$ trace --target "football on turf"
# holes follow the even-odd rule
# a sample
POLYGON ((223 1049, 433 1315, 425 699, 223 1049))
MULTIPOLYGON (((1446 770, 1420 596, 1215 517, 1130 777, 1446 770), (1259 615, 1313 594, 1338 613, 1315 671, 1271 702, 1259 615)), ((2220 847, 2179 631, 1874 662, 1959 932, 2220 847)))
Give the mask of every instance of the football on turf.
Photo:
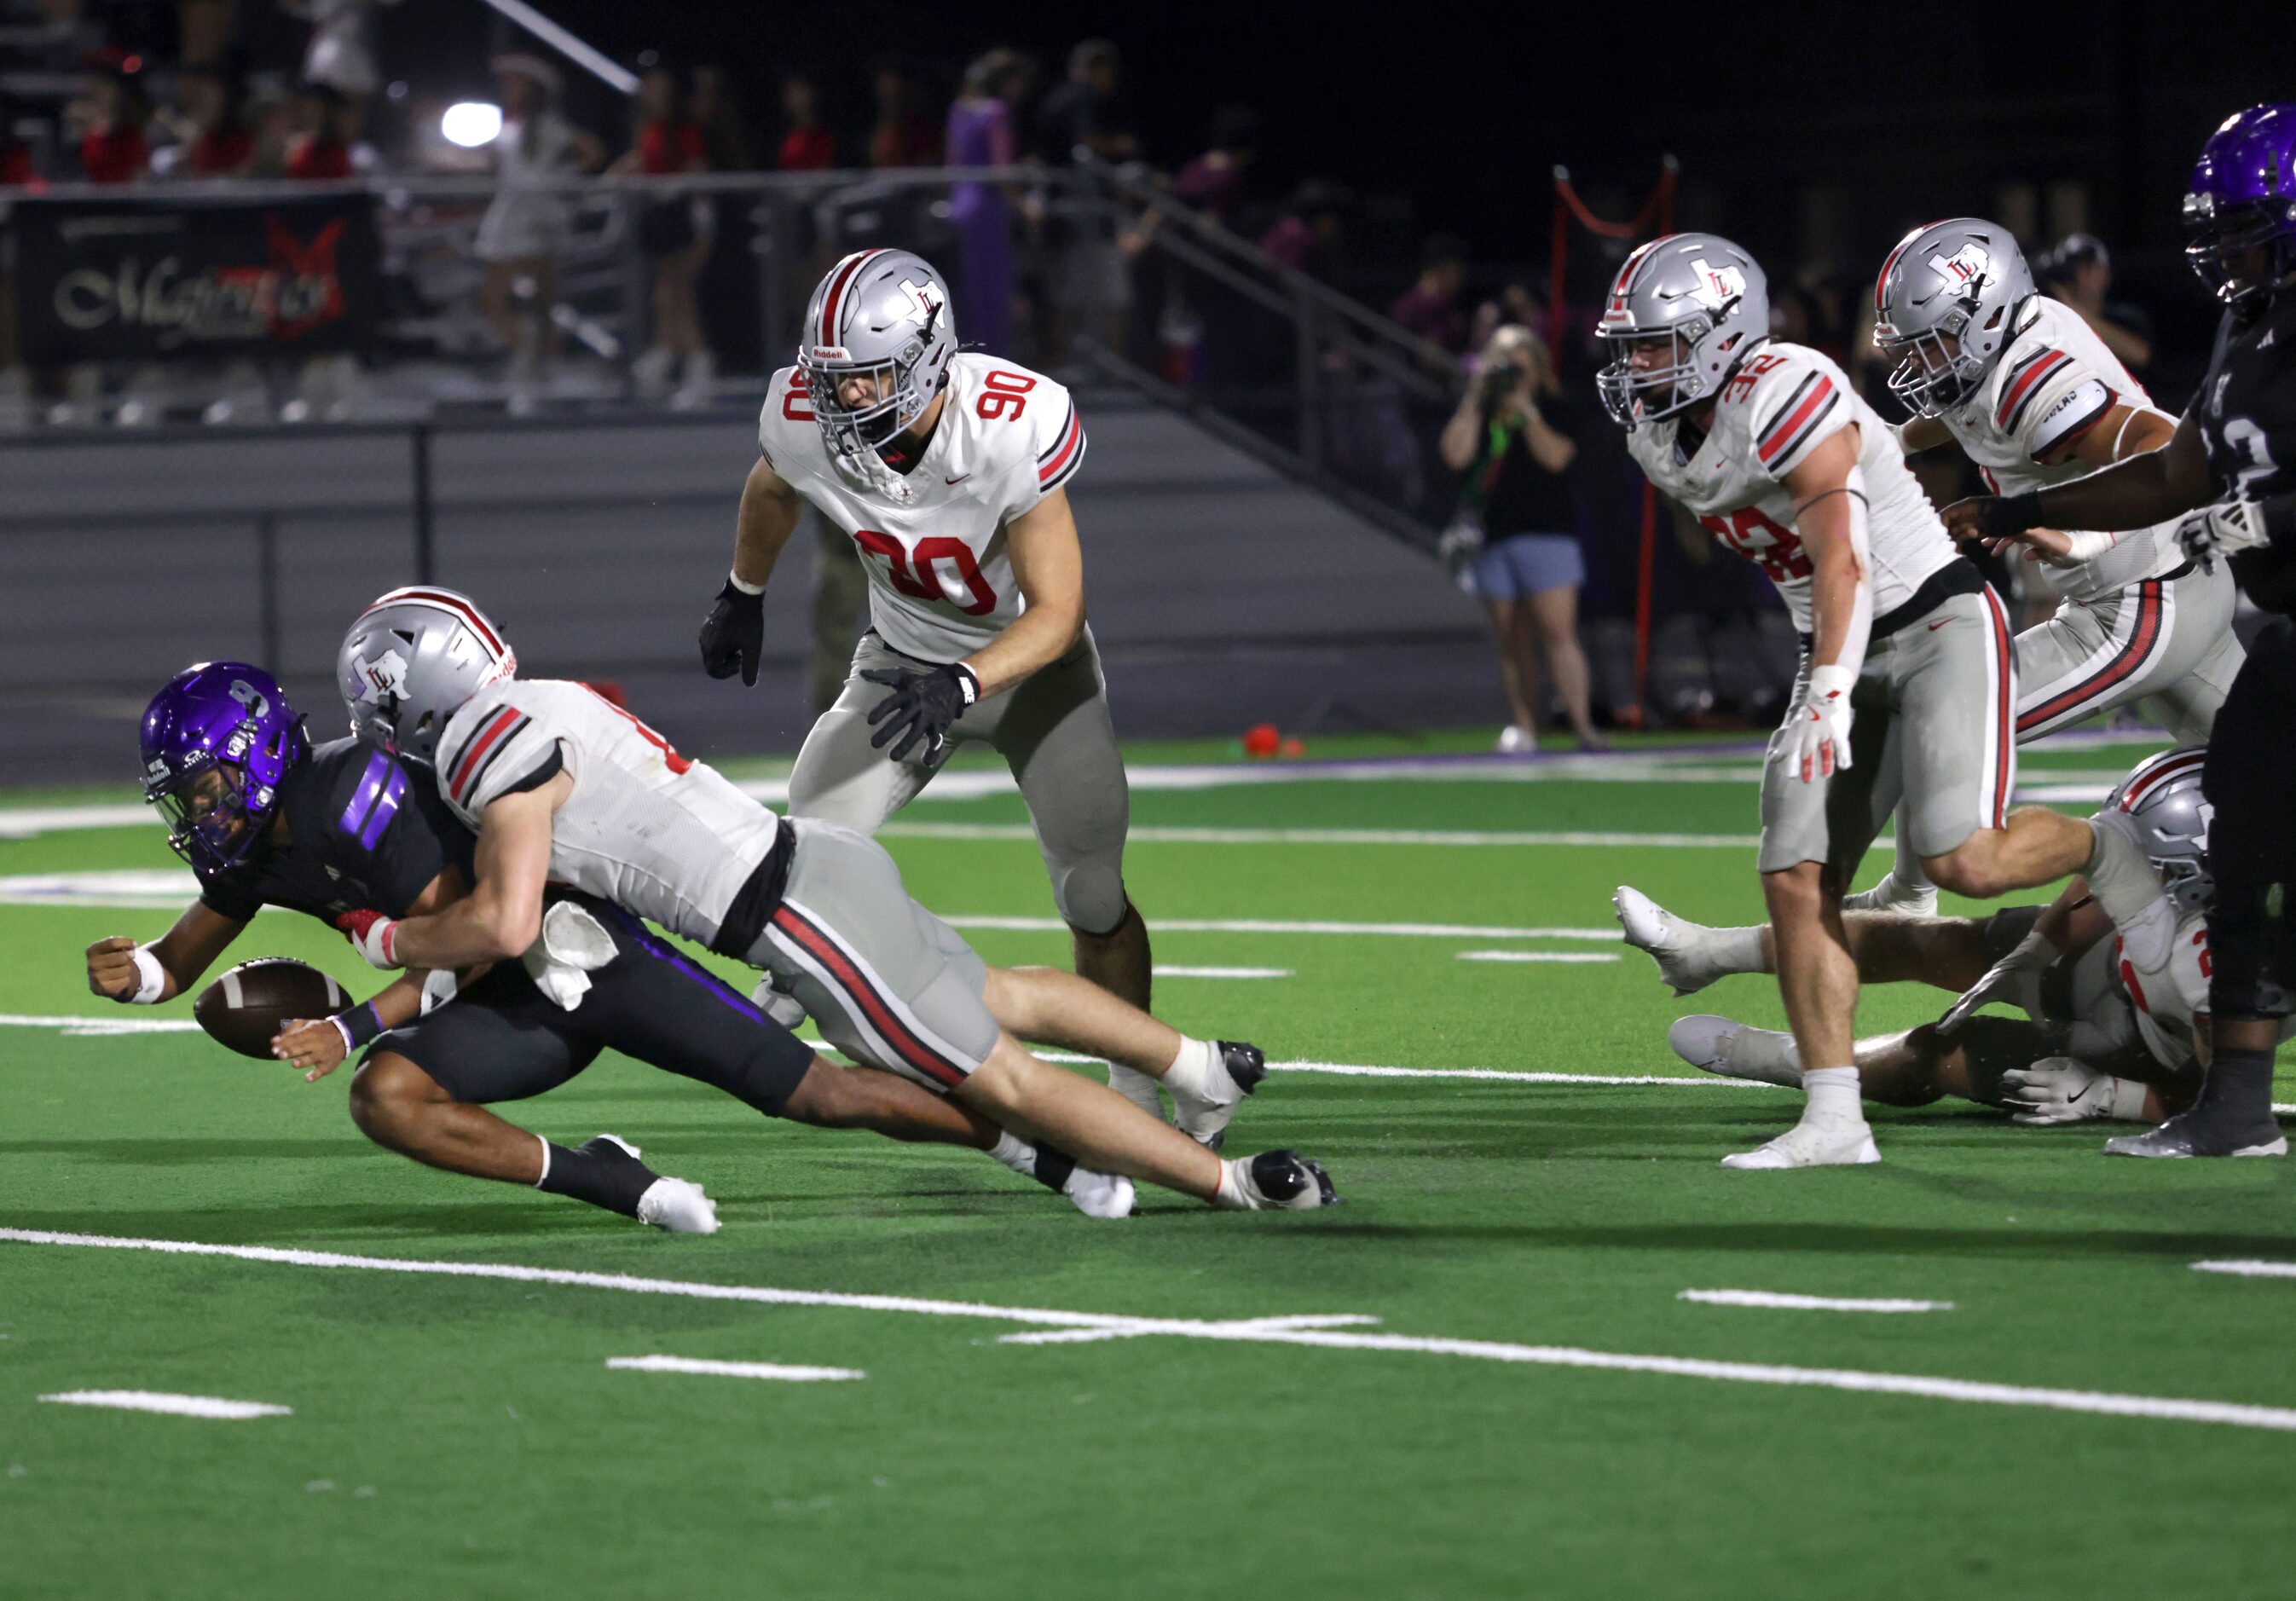
POLYGON ((348 1005, 348 996, 333 978, 303 963, 290 958, 273 957, 250 960, 233 967, 206 987, 194 1000, 195 1019, 210 1037, 232 1050, 252 1058, 272 1061, 271 1042, 285 1022, 293 1019, 316 1019, 332 1014, 348 1005))

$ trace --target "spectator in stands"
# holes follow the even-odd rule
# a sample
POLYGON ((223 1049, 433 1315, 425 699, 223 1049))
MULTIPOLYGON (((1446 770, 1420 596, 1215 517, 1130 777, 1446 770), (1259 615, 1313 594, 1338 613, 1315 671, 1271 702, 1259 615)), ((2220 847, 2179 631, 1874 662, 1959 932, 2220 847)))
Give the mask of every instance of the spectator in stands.
POLYGON ((155 175, 181 179, 211 180, 242 176, 250 168, 255 155, 255 139, 245 117, 243 84, 236 70, 221 62, 203 62, 184 66, 178 74, 175 104, 159 115, 175 142, 154 153, 152 164, 155 175))
MULTIPOLYGON (((652 345, 632 364, 632 379, 641 398, 654 402, 669 396, 673 370, 682 371, 682 382, 672 401, 681 408, 706 403, 714 395, 714 357, 706 344, 699 316, 696 284, 714 243, 715 214, 706 197, 665 188, 647 194, 639 215, 639 242, 652 270, 652 345)), ((643 71, 636 95, 634 145, 609 169, 615 173, 666 177, 709 170, 706 138, 691 109, 676 70, 656 59, 643 71)))
POLYGON ((292 99, 292 132, 285 153, 284 176, 301 181, 340 181, 353 177, 357 167, 353 147, 359 111, 340 90, 324 83, 308 83, 300 86, 292 99))
POLYGON ((76 136, 82 179, 92 184, 114 185, 139 182, 148 175, 150 151, 146 132, 149 107, 142 78, 142 58, 107 50, 87 62, 80 97, 66 107, 66 128, 76 136))
MULTIPOLYGON (((963 340, 978 342, 992 354, 1013 356, 1013 324, 1016 287, 1013 231, 1016 199, 1009 185, 966 181, 951 185, 950 214, 957 234, 957 272, 955 288, 956 326, 963 340)), ((1021 83, 1021 62, 1012 51, 997 49, 978 57, 967 69, 959 94, 948 111, 947 147, 951 166, 1004 167, 1017 160, 1013 106, 1021 83)))
MULTIPOLYGON (((1119 355, 1128 344, 1132 259, 1146 243, 1146 234, 1133 218, 1111 211, 1104 201, 1078 198, 1067 204, 1054 228, 1055 258, 1049 283, 1055 314, 1048 356, 1059 360, 1074 332, 1087 331, 1119 355)), ((1128 106, 1120 94, 1119 57, 1112 42, 1097 38, 1078 44, 1070 53, 1067 78, 1046 95, 1037 112, 1043 149, 1055 160, 1093 159, 1120 164, 1133 160, 1140 151, 1128 106)))
POLYGON ((2074 233, 2057 243, 2035 264, 2042 290, 2073 308, 2117 357, 2137 376, 2152 364, 2152 332, 2151 321, 2141 309, 2126 302, 2108 300, 2113 276, 2110 255, 2104 244, 2091 234, 2074 233))
POLYGON ((1457 304, 1466 279, 1465 245, 1455 236, 1441 234, 1428 240, 1423 249, 1421 270, 1413 285, 1390 304, 1389 317, 1412 333, 1456 356, 1465 350, 1469 323, 1457 304))
POLYGON ((838 165, 834 138, 819 120, 817 88, 812 78, 801 74, 790 74, 782 85, 782 105, 788 127, 780 145, 776 167, 784 171, 830 169, 838 165))
POLYGON ((1439 440, 1444 464, 1461 475, 1461 510, 1481 526, 1482 547, 1472 568, 1473 585, 1490 613, 1513 722, 1499 736, 1500 751, 1536 753, 1541 707, 1541 658, 1581 751, 1605 748, 1590 718, 1588 669, 1577 629, 1578 591, 1586 580, 1585 562, 1573 531, 1578 521, 1573 471, 1579 452, 1572 435, 1578 424, 1544 343, 1526 325, 1509 324, 1496 331, 1480 356, 1476 374, 1439 440))
POLYGON ((1256 155, 1259 118, 1250 106, 1234 103, 1220 109, 1214 118, 1209 148, 1181 168, 1173 184, 1174 195, 1220 223, 1230 224, 1242 199, 1246 175, 1256 155))
POLYGON ((1535 330, 1546 326, 1548 311, 1538 296, 1522 282, 1506 283, 1498 295, 1479 303, 1471 324, 1468 348, 1479 351, 1488 348, 1491 336, 1500 325, 1513 322, 1535 330))
POLYGON ((1305 182, 1293 190, 1282 205, 1276 221, 1260 239, 1260 246, 1281 265, 1330 282, 1336 275, 1343 245, 1345 217, 1353 199, 1346 188, 1335 183, 1318 179, 1305 182))
POLYGON ((739 172, 756 169, 753 148, 737 99, 722 68, 703 63, 692 70, 689 116, 703 130, 707 157, 711 171, 739 172))
POLYGON ((486 313, 511 355, 508 406, 513 415, 529 415, 537 409, 547 358, 555 346, 554 307, 558 256, 565 245, 571 208, 560 185, 567 176, 595 168, 603 159, 603 148, 593 135, 572 126, 557 110, 562 85, 556 70, 537 57, 514 52, 494 60, 504 121, 493 146, 498 190, 479 226, 474 251, 486 268, 482 291, 486 313))
POLYGON ((878 64, 873 75, 875 117, 868 144, 868 165, 881 168, 918 168, 940 164, 943 133, 924 104, 924 95, 911 74, 898 63, 888 62, 878 64))
POLYGON ((342 131, 346 149, 357 142, 363 129, 365 107, 381 82, 372 36, 371 13, 378 4, 397 4, 399 0, 280 0, 281 10, 311 23, 312 32, 300 66, 302 81, 332 88, 352 113, 342 131))
POLYGON ((1048 94, 1037 111, 1042 147, 1050 160, 1067 160, 1080 147, 1110 162, 1129 161, 1140 153, 1128 107, 1120 95, 1120 59, 1114 43, 1102 38, 1080 42, 1070 53, 1066 79, 1048 94))

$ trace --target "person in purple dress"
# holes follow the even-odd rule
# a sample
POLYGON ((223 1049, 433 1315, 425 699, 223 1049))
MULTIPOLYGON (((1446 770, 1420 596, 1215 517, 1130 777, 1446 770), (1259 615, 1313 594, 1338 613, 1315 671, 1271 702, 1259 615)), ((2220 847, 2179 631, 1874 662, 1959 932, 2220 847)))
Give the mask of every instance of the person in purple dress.
MULTIPOLYGON (((990 354, 1012 355, 1015 277, 1012 221, 1014 207, 1004 185, 961 181, 951 188, 951 216, 956 226, 959 269, 954 287, 956 324, 990 354)), ((1024 64, 1010 51, 992 50, 971 63, 947 119, 947 160, 954 167, 1006 166, 1017 159, 1012 106, 1021 89, 1024 64)))

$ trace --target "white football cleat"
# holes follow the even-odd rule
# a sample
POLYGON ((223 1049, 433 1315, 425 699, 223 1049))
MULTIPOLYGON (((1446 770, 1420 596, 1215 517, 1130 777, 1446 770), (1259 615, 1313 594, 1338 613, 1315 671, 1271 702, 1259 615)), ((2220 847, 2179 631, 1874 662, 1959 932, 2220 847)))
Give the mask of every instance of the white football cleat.
POLYGON ((791 994, 777 988, 772 973, 765 973, 760 976, 750 995, 751 1003, 766 1014, 771 1021, 793 1031, 807 1020, 807 1014, 801 1004, 791 994))
POLYGON ((1833 1126, 1800 1124, 1753 1151, 1724 1157, 1719 1165, 1731 1170, 1772 1170, 1833 1165, 1866 1165, 1882 1161, 1869 1125, 1863 1122, 1833 1126))
POLYGON ((1115 1219, 1128 1217, 1134 1208, 1136 1195, 1133 1184, 1128 1178, 1100 1173, 1078 1166, 1062 1186, 1062 1192, 1081 1213, 1092 1219, 1115 1219))
POLYGON ((1799 1053, 1791 1035, 1783 1031, 1752 1028, 1717 1015, 1692 1014, 1680 1018, 1669 1028, 1669 1045, 1682 1059, 1702 1071, 1730 1078, 1795 1088, 1801 1083, 1799 1053))
POLYGON ((640 1198, 637 1215, 640 1222, 676 1234, 713 1234, 720 1228, 716 1205, 695 1183, 666 1176, 656 1180, 640 1198))
POLYGON ((1267 1073, 1264 1054, 1256 1047, 1240 1042, 1210 1041, 1210 1063, 1203 1076, 1207 1082, 1201 1094, 1177 1084, 1169 1074, 1162 1083, 1173 1100, 1175 1124, 1181 1131, 1216 1152, 1224 1144, 1225 1131, 1244 1096, 1251 1095, 1267 1073))
POLYGON ((1628 886, 1619 886, 1614 894, 1614 911, 1629 944, 1651 956, 1675 995, 1686 996, 1703 989, 1726 973, 1704 948, 1701 936, 1710 932, 1703 925, 1690 923, 1665 910, 1649 897, 1628 886))

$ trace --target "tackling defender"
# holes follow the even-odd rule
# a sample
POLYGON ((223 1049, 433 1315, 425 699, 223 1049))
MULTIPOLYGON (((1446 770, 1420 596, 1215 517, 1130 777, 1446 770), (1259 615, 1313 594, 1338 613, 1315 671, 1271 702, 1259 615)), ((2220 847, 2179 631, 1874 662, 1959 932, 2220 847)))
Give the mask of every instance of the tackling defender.
MULTIPOLYGON (((732 572, 700 633, 705 669, 754 684, 763 634, 762 594, 808 502, 859 546, 870 584, 872 626, 858 644, 846 689, 808 735, 791 777, 788 814, 872 833, 929 784, 956 743, 986 741, 1007 760, 1029 812, 1060 914, 1071 931, 1076 971, 1145 1012, 1152 999, 1149 932, 1127 895, 1121 873, 1129 800, 1096 649, 1086 624, 1080 546, 1066 489, 1086 455, 1086 436, 1072 398, 1057 382, 1000 358, 959 351, 946 281, 918 255, 873 249, 840 259, 812 293, 797 365, 774 374, 758 425, 759 454, 742 493, 732 572)), ((1111 1087, 1160 1117, 1155 1083, 1127 1068, 1111 1066, 1111 1087)))
POLYGON ((367 911, 348 921, 354 946, 377 967, 460 965, 528 954, 541 941, 545 972, 578 983, 580 931, 554 942, 550 885, 578 891, 769 973, 852 1059, 904 1075, 1007 1127, 1059 1139, 1092 1170, 1152 1181, 1226 1209, 1313 1208, 1334 1198, 1321 1168, 1289 1151, 1224 1162, 1210 1148, 1265 1069, 1256 1050, 1190 1039, 1078 976, 1049 969, 990 970, 949 927, 907 897, 890 857, 866 837, 824 821, 783 819, 580 684, 516 678, 515 660, 497 630, 467 597, 433 587, 386 594, 355 621, 340 651, 338 677, 357 729, 431 775, 450 810, 479 830, 473 893, 441 912, 402 920, 367 911), (1013 1033, 1119 1060, 1160 1079, 1178 1105, 1184 1134, 1107 1090, 1029 1055, 1013 1033))
MULTIPOLYGON (((1862 984, 1918 981, 1959 993, 1959 998, 1938 1022, 1858 1044, 1862 1088, 1868 1100, 1920 1106, 1948 1094, 2011 1110, 2021 1123, 2046 1125, 2106 1118, 2148 1121, 2190 1103, 2199 1086, 2198 1043, 2207 1030, 2206 932, 2208 806, 2200 784, 2204 752, 2189 746, 2147 759, 2116 785, 2104 808, 2128 816, 2178 919, 2167 978, 2141 979, 2123 956, 2110 920, 2078 879, 2049 907, 2006 907, 1981 920, 1852 911, 1844 921, 1862 984), (2010 1001, 2028 1012, 2030 1022, 1977 1014, 1989 1001, 2010 1001)), ((1630 941, 1652 956, 1675 994, 1692 994, 1723 975, 1772 971, 1775 958, 1766 928, 1715 929, 1691 923, 1622 886, 1618 901, 1630 941)), ((1668 1036, 1677 1055, 1710 1072, 1786 1085, 1799 1082, 1800 1059, 1791 1036, 1706 1014, 1679 1018, 1668 1036)))
MULTIPOLYGON (((1131 1202, 1128 1181, 1086 1171, 886 1072, 835 1070, 726 988, 611 909, 594 902, 598 936, 614 954, 570 1007, 547 1002, 522 965, 406 973, 365 1004, 282 1030, 273 1053, 315 1081, 369 1045, 348 1098, 354 1122, 374 1143, 446 1171, 543 1187, 675 1232, 709 1232, 716 1210, 696 1185, 652 1173, 624 1141, 607 1134, 571 1151, 496 1118, 486 1105, 541 1095, 578 1074, 606 1047, 726 1092, 770 1117, 979 1147, 1101 1216, 1121 1216, 1131 1202)), ((195 871, 201 892, 166 936, 144 947, 121 936, 97 941, 86 952, 90 989, 119 1003, 159 1004, 188 991, 265 905, 298 910, 330 924, 365 907, 406 916, 438 912, 470 892, 474 839, 427 784, 414 781, 393 756, 348 737, 313 749, 291 702, 270 674, 228 661, 187 669, 156 694, 142 723, 147 797, 170 823, 170 843, 195 871)))
MULTIPOLYGON (((2205 782, 2215 809, 2210 849, 2216 892, 2208 922, 2215 1051, 2197 1104, 2147 1133, 2109 1142, 2112 1154, 2151 1157, 2284 1155, 2287 1145, 2270 1108, 2274 1055, 2296 981, 2296 932, 2286 920, 2285 886, 2296 878, 2296 833, 2289 811, 2296 789, 2296 743, 2288 736, 2296 691, 2296 103, 2256 106, 2227 119, 2210 138, 2194 168, 2185 203, 2189 262, 2226 306, 2207 374, 2168 446, 2075 482, 2005 497, 1976 497, 1947 508, 1946 520, 1964 537, 2035 546, 2044 525, 2112 530, 2145 527, 2182 515, 2177 536, 2187 553, 2206 562, 2227 555, 2241 587, 2261 610, 2283 614, 2258 636, 2211 733, 2205 782)), ((2140 973, 2164 957, 2158 945, 2130 941, 2140 973)))
MULTIPOLYGON (((1964 217, 1913 230, 1891 252, 1876 281, 1875 346, 1896 363, 1889 385, 1913 415, 1897 431, 1907 455, 1954 442, 1974 463, 1994 492, 2021 492, 2064 482, 2167 444, 2176 427, 2075 310, 2039 292, 2013 235, 1993 223, 1964 217)), ((2178 743, 2202 744, 2245 654, 2231 628, 2235 590, 2228 572, 2196 563, 2178 548, 2171 519, 2129 535, 2036 530, 2029 559, 2047 561, 2064 602, 2051 619, 2017 636, 2016 739, 2021 743, 2125 704, 2149 698, 2178 743)), ((1852 907, 1934 911, 1935 890, 1923 879, 1906 831, 1899 831, 1895 866, 1877 888, 1849 899, 1852 907)))
MULTIPOLYGON (((1780 989, 1804 1061, 1824 1063, 1802 1075, 1809 1100, 1797 1127, 1757 1150, 1725 1159, 1733 1169, 1778 1169, 1879 1161, 1860 1104, 1853 1054, 1857 971, 1841 924, 1841 895, 1861 856, 1903 797, 1909 836, 1932 881, 1983 898, 2098 866, 2102 833, 2043 808, 2008 812, 2015 762, 2012 718, 2016 680, 2006 619, 1972 566, 1958 555, 1906 467, 1896 439, 1831 360, 1816 350, 1770 339, 1766 277, 1742 250, 1714 234, 1671 234, 1639 248, 1619 272, 1597 331, 1614 353, 1597 382, 1607 410, 1628 432, 1629 450, 1659 489, 1686 505, 1720 542, 1758 563, 1775 583, 1805 639, 1795 702, 1766 754, 1759 866, 1780 951, 1780 989)), ((2143 873, 2143 858, 2128 842, 2107 873, 2143 873)))

